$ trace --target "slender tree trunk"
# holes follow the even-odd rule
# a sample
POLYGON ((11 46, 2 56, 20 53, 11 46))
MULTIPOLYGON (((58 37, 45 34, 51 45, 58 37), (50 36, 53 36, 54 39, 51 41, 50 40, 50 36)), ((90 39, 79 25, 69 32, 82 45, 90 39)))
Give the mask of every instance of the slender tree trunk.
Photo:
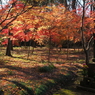
POLYGON ((29 59, 30 51, 31 41, 30 39, 28 50, 27 59, 29 59))
POLYGON ((57 63, 60 61, 58 60, 60 57, 62 49, 62 46, 59 45, 57 48, 58 56, 56 59, 57 59, 57 63))
POLYGON ((67 61, 69 58, 69 40, 68 38, 67 45, 67 61))
POLYGON ((85 52, 85 57, 86 55, 85 59, 87 66, 89 63, 89 51, 87 49, 85 52))
MULTIPOLYGON (((95 4, 91 7, 93 7, 92 10, 93 11, 95 11, 95 4)), ((95 0, 94 0, 94 4, 95 2, 95 0)))
POLYGON ((86 45, 84 35, 84 23, 85 11, 85 0, 83 0, 83 10, 82 23, 81 31, 82 35, 82 42, 85 55, 85 58, 86 60, 85 59, 87 66, 89 63, 88 50, 86 50, 86 45))
POLYGON ((48 46, 49 44, 48 50, 49 48, 48 53, 48 63, 50 63, 50 56, 51 44, 51 37, 50 35, 48 46))

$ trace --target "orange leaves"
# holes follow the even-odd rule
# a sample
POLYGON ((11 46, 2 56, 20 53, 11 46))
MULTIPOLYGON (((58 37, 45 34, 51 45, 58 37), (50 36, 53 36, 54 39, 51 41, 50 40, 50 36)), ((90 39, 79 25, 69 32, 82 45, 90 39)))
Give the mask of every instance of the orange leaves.
POLYGON ((22 31, 23 29, 23 27, 13 27, 12 30, 15 31, 22 31))
MULTIPOLYGON (((45 7, 46 6, 40 7, 35 7, 32 9, 21 15, 14 21, 12 23, 10 27, 8 27, 13 35, 14 38, 19 40, 22 41, 28 41, 32 39, 36 39, 34 40, 41 44, 42 43, 46 40, 48 41, 50 37, 51 39, 51 41, 58 44, 59 42, 60 44, 62 40, 68 40, 66 39, 71 40, 80 40, 80 34, 79 30, 80 32, 81 22, 81 17, 76 14, 75 12, 71 11, 67 11, 63 5, 59 5, 57 6, 53 5, 50 7, 51 6, 45 7)), ((86 30, 86 26, 87 26, 90 20, 91 23, 93 19, 89 18, 86 18, 84 24, 86 30)), ((23 7, 23 5, 21 4, 16 6, 19 7, 17 6, 23 7)), ((90 24, 91 29, 93 26, 93 24, 90 24)))
POLYGON ((3 29, 2 32, 2 34, 8 34, 9 33, 9 29, 3 29))
POLYGON ((19 46, 19 41, 17 40, 12 40, 12 44, 18 46, 19 46))
POLYGON ((2 45, 7 45, 8 43, 8 39, 5 39, 2 43, 2 45))
POLYGON ((36 26, 30 24, 26 26, 26 29, 30 29, 30 30, 36 26))
POLYGON ((37 35, 42 36, 49 36, 49 31, 44 29, 43 30, 37 31, 37 35))
MULTIPOLYGON (((40 9, 38 8, 34 8, 25 14, 24 14, 19 18, 18 19, 19 22, 20 20, 21 19, 23 23, 22 23, 25 29, 22 30, 26 31, 24 30, 27 29, 29 29, 33 35, 31 35, 33 39, 34 39, 40 43, 41 43, 46 39, 48 40, 51 36, 51 40, 56 43, 58 43, 62 40, 64 40, 60 38, 64 38, 64 39, 67 37, 63 37, 61 36, 65 36, 69 34, 69 36, 72 36, 68 38, 72 38, 74 35, 71 34, 75 34, 70 31, 77 31, 74 29, 72 29, 77 27, 73 26, 77 24, 75 23, 71 25, 69 24, 71 24, 70 21, 72 21, 73 17, 74 18, 72 13, 68 12, 70 11, 66 12, 65 11, 65 7, 61 5, 57 6, 57 8, 54 4, 52 7, 44 7, 40 9), (27 16, 28 14, 28 18, 27 16)), ((25 35, 23 35, 23 39, 26 39, 28 41, 30 39, 31 39, 31 37, 29 38, 27 34, 25 35)))
POLYGON ((33 36, 27 35, 25 35, 24 38, 27 43, 31 38, 33 36))
POLYGON ((15 6, 17 9, 25 7, 24 6, 24 4, 16 4, 15 6))

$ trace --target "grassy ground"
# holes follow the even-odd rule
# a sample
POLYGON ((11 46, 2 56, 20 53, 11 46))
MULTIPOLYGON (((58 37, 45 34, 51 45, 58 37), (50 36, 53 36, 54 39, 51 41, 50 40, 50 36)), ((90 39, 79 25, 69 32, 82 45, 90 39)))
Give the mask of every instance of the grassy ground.
POLYGON ((42 93, 44 92, 48 95, 95 95, 87 92, 82 92, 87 94, 79 94, 80 92, 75 89, 73 89, 77 91, 72 91, 74 90, 69 87, 73 87, 72 86, 62 89, 57 92, 56 93, 56 89, 60 89, 62 87, 58 86, 58 82, 61 83, 60 80, 56 80, 62 78, 64 78, 63 79, 62 83, 64 84, 68 77, 72 79, 74 79, 70 77, 76 77, 77 73, 77 71, 81 69, 82 65, 84 62, 84 55, 81 49, 80 50, 76 49, 77 50, 71 49, 69 49, 69 53, 67 50, 68 49, 62 49, 62 51, 60 52, 56 50, 58 49, 52 49, 49 57, 49 53, 48 48, 45 47, 41 48, 30 48, 30 49, 27 47, 14 47, 14 49, 12 52, 12 57, 5 56, 5 48, 3 47, 1 48, 0 57, 0 88, 4 91, 4 95, 42 95, 46 95, 42 93), (45 92, 50 86, 53 88, 48 91, 49 92, 45 92), (49 64, 52 67, 48 67, 49 64), (48 85, 46 88, 45 84, 48 85), (55 88, 55 84, 57 85, 55 88), (68 94, 71 93, 73 94, 68 94), (68 53, 68 55, 66 54, 68 53), (51 92, 52 90, 52 94, 51 92), (41 92, 42 94, 40 94, 41 92), (63 77, 64 76, 66 77, 63 77), (54 91, 54 94, 53 93, 54 91))

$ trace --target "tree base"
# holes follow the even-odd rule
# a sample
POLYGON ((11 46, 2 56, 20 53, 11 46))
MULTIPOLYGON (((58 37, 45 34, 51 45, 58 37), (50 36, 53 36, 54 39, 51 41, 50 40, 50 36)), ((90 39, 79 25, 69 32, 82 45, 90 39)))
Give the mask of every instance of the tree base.
POLYGON ((89 63, 88 66, 88 77, 95 79, 95 62, 91 62, 93 63, 89 63))
POLYGON ((79 89, 85 90, 88 91, 95 92, 95 80, 94 79, 89 77, 85 77, 85 79, 84 77, 82 81, 80 81, 80 85, 76 87, 79 89))
POLYGON ((80 86, 88 87, 93 88, 95 88, 95 80, 94 79, 89 77, 85 77, 81 82, 80 80, 80 86))
POLYGON ((93 63, 89 63, 88 66, 87 71, 87 75, 85 76, 84 77, 82 81, 80 81, 80 86, 77 87, 77 88, 88 91, 95 92, 95 62, 91 62, 93 63))
POLYGON ((77 89, 83 90, 91 92, 95 92, 95 89, 93 88, 81 86, 79 86, 81 85, 77 86, 77 89))
POLYGON ((95 58, 94 59, 93 57, 92 62, 95 62, 95 58))

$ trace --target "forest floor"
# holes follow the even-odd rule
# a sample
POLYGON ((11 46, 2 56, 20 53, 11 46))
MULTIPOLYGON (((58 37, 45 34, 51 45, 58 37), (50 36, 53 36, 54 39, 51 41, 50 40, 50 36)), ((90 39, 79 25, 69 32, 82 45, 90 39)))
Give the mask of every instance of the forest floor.
POLYGON ((61 51, 57 51, 57 49, 52 49, 49 54, 48 48, 45 47, 39 48, 18 47, 14 47, 14 50, 11 52, 13 57, 5 56, 5 51, 6 51, 4 47, 1 47, 0 58, 0 89, 2 89, 4 93, 4 95, 44 95, 95 95, 94 93, 83 91, 76 89, 76 85, 79 85, 79 82, 81 79, 79 72, 80 72, 83 65, 84 62, 85 64, 85 57, 83 52, 82 49, 72 49, 66 50, 68 49, 62 49, 61 51), (50 66, 54 66, 53 70, 50 69, 51 68, 46 68, 50 65, 50 66), (49 90, 46 86, 47 84, 49 88, 51 85, 51 87, 49 90), (68 86, 67 82, 66 84, 64 83, 69 81, 70 82, 68 86), (61 78, 63 78, 63 82, 62 80, 59 79, 61 78), (47 71, 43 70, 45 69, 48 69, 47 71), (63 86, 60 85, 62 82, 63 86), (58 79, 60 80, 58 80, 56 81, 56 79, 58 79), (72 82, 74 84, 71 84, 71 82, 72 82), (63 77, 64 75, 66 77, 63 77), (59 83, 57 83, 58 81, 59 81, 59 83), (71 81, 76 81, 74 82, 71 81), (42 69, 43 67, 44 69, 42 69), (56 83, 56 87, 55 85, 56 83), (80 77, 77 77, 78 76, 80 77))

